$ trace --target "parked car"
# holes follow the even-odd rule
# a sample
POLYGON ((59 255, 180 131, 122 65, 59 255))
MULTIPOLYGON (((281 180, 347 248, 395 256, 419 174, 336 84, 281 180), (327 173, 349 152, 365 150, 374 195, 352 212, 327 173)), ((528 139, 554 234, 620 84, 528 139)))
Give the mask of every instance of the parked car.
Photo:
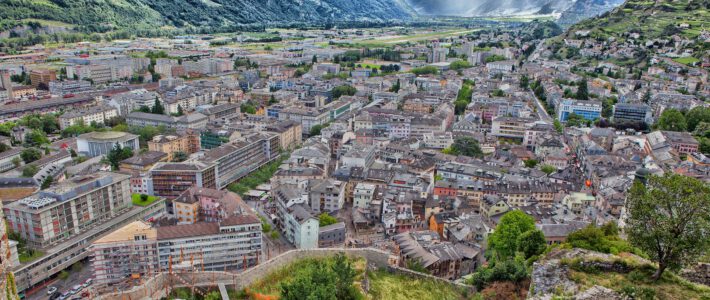
POLYGON ((89 286, 93 283, 93 279, 90 278, 88 279, 81 285, 85 288, 89 286))
POLYGON ((59 296, 58 300, 63 300, 68 299, 71 295, 70 291, 66 291, 64 292, 59 296))
POLYGON ((48 287, 47 292, 48 295, 51 295, 57 292, 57 288, 53 286, 49 286, 51 287, 48 287))
POLYGON ((79 293, 83 287, 82 285, 75 285, 70 292, 72 296, 73 295, 79 293))

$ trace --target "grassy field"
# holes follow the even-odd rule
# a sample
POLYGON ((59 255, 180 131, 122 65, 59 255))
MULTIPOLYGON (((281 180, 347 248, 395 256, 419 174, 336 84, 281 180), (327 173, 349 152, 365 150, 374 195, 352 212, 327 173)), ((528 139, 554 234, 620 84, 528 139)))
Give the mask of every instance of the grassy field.
POLYGON ((633 293, 639 295, 649 295, 646 297, 642 296, 637 299, 667 299, 671 300, 692 299, 710 299, 710 288, 704 286, 691 283, 667 271, 659 281, 655 282, 650 279, 653 272, 652 270, 636 270, 626 274, 604 272, 598 273, 589 273, 570 270, 570 278, 582 286, 582 290, 589 288, 595 285, 600 285, 611 289, 623 294, 633 293))
POLYGON ((453 287, 436 281, 417 279, 407 276, 391 274, 385 271, 376 271, 368 274, 370 282, 370 290, 366 298, 376 300, 406 300, 410 299, 425 300, 451 300, 466 299, 466 295, 453 287))
POLYGON ((695 63, 700 62, 700 60, 694 57, 683 57, 679 58, 674 58, 673 61, 677 62, 682 64, 691 65, 695 63))
POLYGON ((481 29, 464 30, 458 29, 456 30, 452 30, 428 32, 423 32, 410 35, 394 36, 371 39, 353 40, 355 44, 373 47, 381 47, 390 46, 403 43, 421 41, 431 39, 463 35, 478 31, 481 29))
POLYGON ((137 194, 132 194, 132 202, 134 205, 144 207, 149 205, 156 201, 158 198, 159 197, 153 196, 148 196, 148 197, 146 201, 142 201, 140 195, 140 194, 135 193, 137 194))
MULTIPOLYGON (((363 293, 363 299, 380 300, 405 300, 409 299, 426 300, 453 300, 466 299, 466 296, 460 291, 450 286, 437 281, 417 279, 402 275, 396 275, 383 271, 369 272, 367 275, 365 271, 366 265, 365 259, 357 259, 351 262, 356 272, 354 285, 359 287, 364 276, 368 276, 370 287, 369 293, 363 293)), ((257 293, 263 296, 278 297, 280 290, 280 284, 283 282, 289 282, 300 275, 314 263, 317 259, 303 259, 270 274, 246 289, 248 294, 257 293)), ((327 260, 332 263, 332 258, 327 260)))

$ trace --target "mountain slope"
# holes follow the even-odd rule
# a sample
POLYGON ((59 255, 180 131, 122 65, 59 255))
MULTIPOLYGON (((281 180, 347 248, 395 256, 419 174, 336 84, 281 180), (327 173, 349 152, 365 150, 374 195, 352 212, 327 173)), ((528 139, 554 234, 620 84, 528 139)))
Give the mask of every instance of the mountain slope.
POLYGON ((529 15, 538 13, 544 7, 551 12, 560 12, 571 6, 577 0, 406 0, 409 5, 421 15, 429 15, 462 16, 466 17, 475 16, 498 16, 521 15, 529 15))
POLYGON ((215 27, 238 24, 303 22, 318 22, 331 20, 346 21, 381 21, 395 19, 409 19, 413 12, 400 0, 2 0, 0 4, 0 18, 3 22, 30 18, 65 22, 70 24, 91 26, 110 25, 121 27, 135 25, 202 26, 211 26, 215 27))
POLYGON ((620 41, 627 38, 629 33, 639 33, 641 40, 646 40, 660 38, 668 38, 674 34, 680 34, 689 38, 697 37, 703 26, 710 29, 710 1, 704 0, 666 0, 650 1, 628 0, 622 5, 608 13, 595 18, 583 21, 571 27, 565 36, 572 39, 577 31, 589 31, 591 37, 601 40, 613 37, 620 41), (678 28, 682 24, 687 24, 689 28, 678 28))

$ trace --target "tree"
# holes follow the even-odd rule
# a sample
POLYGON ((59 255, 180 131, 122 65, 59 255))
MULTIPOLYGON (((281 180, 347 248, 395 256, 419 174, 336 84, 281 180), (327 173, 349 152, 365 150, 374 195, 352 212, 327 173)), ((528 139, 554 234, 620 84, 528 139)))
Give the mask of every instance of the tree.
POLYGON ((314 64, 318 62, 318 57, 315 55, 313 55, 312 59, 312 63, 314 63, 314 64))
POLYGON ((47 176, 43 182, 42 181, 41 188, 42 190, 46 189, 51 186, 51 185, 53 182, 53 178, 50 174, 49 176, 47 176))
POLYGON ((338 221, 335 217, 331 216, 327 213, 324 212, 319 215, 319 226, 322 227, 334 224, 336 224, 338 221))
POLYGON ((178 105, 177 110, 177 116, 183 116, 184 114, 184 112, 182 107, 179 103, 178 105))
POLYGON ((658 280, 667 268, 677 269, 694 262, 710 248, 710 190, 710 186, 696 179, 680 175, 668 173, 662 177, 652 175, 647 180, 646 185, 639 181, 635 182, 628 195, 626 206, 628 214, 627 224, 625 230, 631 243, 646 252, 654 261, 658 262, 658 268, 652 278, 658 280))
POLYGON ((676 109, 667 109, 663 111, 663 112, 657 123, 657 128, 661 130, 672 131, 677 131, 681 132, 687 130, 687 125, 686 120, 682 112, 676 109))
POLYGON ((471 68, 472 66, 468 61, 464 60, 459 60, 452 62, 450 65, 450 69, 455 71, 468 68, 471 68))
POLYGON ((703 122, 710 123, 710 108, 706 108, 702 106, 698 106, 688 111, 685 117, 687 124, 687 131, 691 132, 695 131, 698 125, 703 122))
POLYGON ((482 157, 483 153, 477 140, 471 137, 461 137, 455 139, 450 149, 450 154, 455 155, 461 155, 471 157, 482 157))
POLYGON ((25 144, 30 147, 38 147, 44 144, 49 144, 49 140, 44 132, 40 130, 35 129, 26 134, 25 139, 25 144))
POLYGON ((527 90, 529 85, 529 77, 525 74, 521 76, 520 83, 520 87, 527 90))
POLYGON ((575 98, 579 100, 588 100, 589 96, 588 88, 587 83, 587 78, 585 77, 580 80, 577 85, 577 91, 575 95, 575 98))
POLYGON ((309 135, 312 136, 316 136, 321 134, 321 131, 323 127, 322 125, 316 125, 312 126, 309 132, 309 135))
POLYGON ((20 155, 23 161, 27 164, 40 159, 42 155, 40 151, 34 148, 29 148, 24 150, 23 150, 20 155))
POLYGON ((358 298, 358 291, 353 287, 353 283, 356 273, 347 257, 342 253, 338 253, 335 257, 334 262, 331 268, 336 277, 336 298, 339 299, 349 300, 358 298))
POLYGON ((275 97, 274 95, 271 95, 269 100, 268 103, 269 105, 273 105, 279 103, 279 102, 275 97))
POLYGON ((154 102, 154 104, 151 110, 151 113, 156 114, 163 114, 165 113, 165 109, 164 107, 159 100, 157 96, 156 95, 154 102))
POLYGON ((59 129, 58 122, 57 118, 52 114, 46 114, 41 117, 42 127, 41 129, 46 133, 49 134, 53 133, 59 129))
POLYGON ((525 232, 535 230, 535 220, 518 209, 507 213, 502 217, 494 232, 489 237, 489 249, 501 258, 511 258, 515 256, 515 252, 519 248, 521 235, 525 232))
POLYGON ((587 120, 583 117, 573 112, 568 115, 566 122, 567 126, 572 127, 581 127, 585 125, 587 120))
POLYGON ((390 88, 390 92, 397 93, 398 93, 401 87, 400 79, 398 78, 395 84, 390 88))
POLYGON ((248 103, 243 103, 240 107, 240 111, 243 113, 252 114, 256 114, 257 110, 255 106, 253 104, 246 102, 248 103))
POLYGON ((10 149, 10 146, 7 145, 3 143, 0 143, 0 153, 6 151, 10 149))
POLYGON ((552 174, 553 173, 557 170, 557 168, 553 166, 545 164, 541 166, 540 170, 548 175, 552 174))
POLYGON ((116 143, 111 151, 107 154, 106 158, 109 163, 112 167, 113 170, 117 170, 119 167, 120 161, 129 158, 133 156, 133 150, 130 148, 124 148, 118 143, 116 143))
POLYGON ((529 160, 524 160, 524 163, 525 167, 530 168, 534 168, 538 163, 538 161, 534 159, 527 159, 529 160))
POLYGON ((35 165, 28 165, 24 167, 22 173, 22 177, 32 177, 39 171, 39 167, 35 165))
POLYGON ((338 99, 342 96, 352 96, 356 94, 357 93, 357 89, 356 88, 349 85, 342 85, 332 89, 332 91, 331 91, 333 99, 338 99))
POLYGON ((182 162, 188 159, 188 154, 182 151, 178 151, 173 153, 172 160, 174 162, 182 162))
POLYGON ((527 231, 520 235, 519 239, 518 250, 523 253, 526 259, 530 258, 534 256, 539 255, 543 253, 547 246, 546 240, 544 235, 542 231, 537 229, 527 231))
POLYGON ((557 132, 561 134, 564 132, 564 127, 560 122, 559 120, 555 119, 553 122, 554 127, 557 132))
POLYGON ((22 159, 19 157, 14 157, 11 161, 15 167, 19 167, 21 164, 22 163, 22 159))

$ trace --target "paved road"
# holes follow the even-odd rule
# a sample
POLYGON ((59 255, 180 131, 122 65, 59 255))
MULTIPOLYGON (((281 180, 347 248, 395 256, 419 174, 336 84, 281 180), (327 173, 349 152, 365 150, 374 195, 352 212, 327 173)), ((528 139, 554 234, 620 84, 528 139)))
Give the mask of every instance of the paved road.
MULTIPOLYGON (((59 294, 71 290, 73 286, 82 284, 88 279, 92 277, 92 272, 90 264, 88 260, 84 260, 83 265, 81 271, 75 272, 70 271, 69 277, 65 280, 59 279, 56 277, 54 281, 49 283, 44 287, 37 289, 35 293, 27 296, 26 299, 33 300, 43 300, 48 299, 47 290, 48 287, 51 286, 57 287, 59 294)), ((80 297, 81 291, 78 295, 74 295, 74 297, 80 297)), ((92 287, 88 287, 89 291, 92 287)))
POLYGON ((546 109, 542 102, 537 98, 533 92, 530 92, 531 95, 534 100, 535 98, 535 103, 537 108, 537 112, 541 120, 551 123, 553 122, 553 121, 552 117, 548 114, 546 109))

